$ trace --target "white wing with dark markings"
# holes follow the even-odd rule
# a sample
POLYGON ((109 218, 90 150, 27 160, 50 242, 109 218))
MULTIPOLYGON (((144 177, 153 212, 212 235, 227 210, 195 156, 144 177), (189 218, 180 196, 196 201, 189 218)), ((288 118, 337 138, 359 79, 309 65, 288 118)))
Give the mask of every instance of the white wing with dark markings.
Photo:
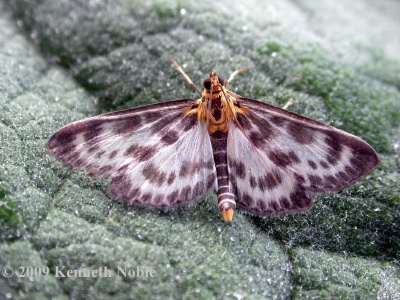
POLYGON ((228 136, 228 163, 231 174, 231 180, 237 195, 237 205, 252 214, 258 215, 283 214, 294 211, 303 211, 312 205, 312 194, 348 188, 362 177, 370 173, 379 164, 379 159, 371 146, 359 138, 336 128, 261 102, 245 98, 237 98, 238 105, 246 108, 246 114, 239 114, 236 121, 231 124, 228 136))
POLYGON ((51 137, 47 144, 48 150, 66 166, 71 169, 84 169, 89 176, 112 178, 108 191, 113 198, 140 205, 167 208, 188 203, 207 193, 215 183, 216 175, 211 145, 205 124, 198 121, 196 113, 188 113, 196 100, 184 99, 104 114, 69 124, 58 131, 51 137))

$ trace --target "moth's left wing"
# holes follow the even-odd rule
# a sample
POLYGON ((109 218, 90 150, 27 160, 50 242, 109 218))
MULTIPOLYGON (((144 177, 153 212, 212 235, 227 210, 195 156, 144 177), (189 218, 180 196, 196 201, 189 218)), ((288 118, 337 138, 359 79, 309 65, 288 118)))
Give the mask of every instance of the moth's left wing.
POLYGON ((196 111, 196 100, 188 99, 184 99, 108 113, 69 124, 58 131, 50 138, 47 144, 47 149, 66 166, 71 169, 84 169, 89 176, 112 178, 108 191, 113 198, 127 201, 139 205, 167 208, 188 203, 204 194, 215 184, 216 174, 210 140, 204 123, 198 121, 196 111))
POLYGON ((284 214, 288 212, 305 210, 312 205, 312 194, 348 188, 362 177, 368 174, 379 164, 379 160, 373 148, 358 137, 333 127, 279 108, 257 101, 245 98, 236 97, 237 105, 243 113, 237 114, 237 120, 231 123, 229 130, 227 152, 232 185, 237 197, 237 205, 255 215, 284 214))

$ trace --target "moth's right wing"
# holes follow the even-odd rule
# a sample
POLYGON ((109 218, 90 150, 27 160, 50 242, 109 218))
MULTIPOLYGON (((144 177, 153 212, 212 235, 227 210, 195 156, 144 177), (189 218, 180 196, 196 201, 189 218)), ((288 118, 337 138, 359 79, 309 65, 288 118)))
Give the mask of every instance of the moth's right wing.
POLYGON ((197 119, 196 108, 196 100, 188 99, 183 99, 108 113, 72 123, 62 128, 51 137, 47 144, 47 150, 70 169, 84 169, 89 176, 112 178, 108 189, 109 193, 113 198, 127 201, 138 205, 165 208, 185 204, 203 195, 215 184, 216 176, 211 143, 205 125, 197 119))
POLYGON ((296 211, 302 211, 312 206, 312 194, 323 193, 347 188, 371 172, 379 163, 379 159, 373 148, 360 138, 336 128, 267 104, 238 96, 236 100, 238 105, 245 113, 237 115, 236 121, 232 123, 229 130, 227 152, 232 184, 237 197, 237 205, 243 209, 255 215, 262 215, 283 214, 296 211))

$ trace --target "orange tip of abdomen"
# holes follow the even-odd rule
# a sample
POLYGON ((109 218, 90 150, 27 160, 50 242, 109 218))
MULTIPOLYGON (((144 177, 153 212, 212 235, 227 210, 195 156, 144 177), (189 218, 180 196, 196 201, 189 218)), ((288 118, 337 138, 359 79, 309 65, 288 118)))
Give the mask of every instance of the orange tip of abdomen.
POLYGON ((234 213, 234 211, 231 207, 230 209, 224 210, 221 211, 222 217, 223 218, 225 222, 232 222, 234 213))

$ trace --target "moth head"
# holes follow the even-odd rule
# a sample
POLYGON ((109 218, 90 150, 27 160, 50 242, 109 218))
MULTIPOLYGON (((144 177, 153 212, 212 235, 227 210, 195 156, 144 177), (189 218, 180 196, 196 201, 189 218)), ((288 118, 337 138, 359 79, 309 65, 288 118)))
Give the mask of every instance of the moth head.
POLYGON ((209 78, 205 79, 203 83, 205 89, 210 90, 212 86, 214 88, 212 89, 216 89, 219 86, 224 86, 224 79, 221 77, 217 76, 217 74, 213 71, 211 72, 210 73, 209 78))

